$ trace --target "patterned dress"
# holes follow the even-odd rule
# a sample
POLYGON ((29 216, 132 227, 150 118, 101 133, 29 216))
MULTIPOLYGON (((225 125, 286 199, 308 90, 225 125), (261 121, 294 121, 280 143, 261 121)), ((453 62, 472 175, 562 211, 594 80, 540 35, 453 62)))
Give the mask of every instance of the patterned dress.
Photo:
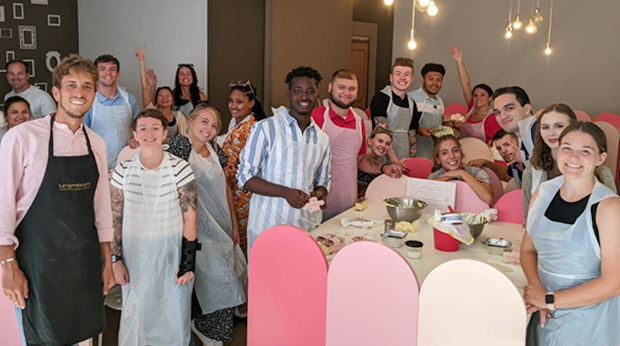
POLYGON ((224 167, 224 172, 233 195, 235 210, 237 216, 240 239, 240 246, 247 258, 247 225, 250 201, 252 193, 245 189, 237 187, 237 177, 236 177, 240 162, 240 154, 249 136, 252 126, 257 122, 253 115, 250 115, 248 120, 239 124, 232 129, 222 145, 222 148, 228 158, 228 162, 224 167))

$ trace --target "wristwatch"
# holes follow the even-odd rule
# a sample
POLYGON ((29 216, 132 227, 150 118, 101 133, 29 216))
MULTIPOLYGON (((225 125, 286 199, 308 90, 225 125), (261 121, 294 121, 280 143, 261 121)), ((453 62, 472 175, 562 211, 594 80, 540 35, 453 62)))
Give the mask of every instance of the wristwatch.
POLYGON ((554 311, 556 310, 554 298, 554 292, 547 292, 546 296, 545 297, 547 307, 550 311, 554 311))
POLYGON ((122 261, 122 256, 118 255, 119 256, 115 255, 112 255, 111 258, 112 258, 112 262, 114 263, 118 261, 122 261))

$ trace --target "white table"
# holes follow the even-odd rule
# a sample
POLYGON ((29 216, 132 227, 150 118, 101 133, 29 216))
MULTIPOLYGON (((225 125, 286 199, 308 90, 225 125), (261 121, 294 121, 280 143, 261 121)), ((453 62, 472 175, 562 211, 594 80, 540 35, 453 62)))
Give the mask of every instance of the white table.
MULTIPOLYGON (((468 246, 464 244, 459 244, 459 250, 455 252, 442 252, 434 248, 433 232, 432 227, 425 221, 422 226, 417 228, 415 232, 407 234, 407 240, 418 240, 424 243, 421 259, 411 259, 406 257, 407 247, 403 246, 394 250, 399 252, 407 259, 414 270, 420 286, 426 277, 434 268, 447 261, 464 258, 474 259, 486 262, 493 265, 505 274, 515 285, 521 294, 527 282, 521 267, 503 262, 503 257, 488 254, 485 246, 480 240, 492 237, 508 239, 512 244, 512 249, 519 250, 521 243, 521 225, 502 222, 495 222, 485 225, 482 233, 475 242, 468 246)), ((367 209, 361 212, 350 209, 322 224, 310 233, 315 238, 324 234, 331 233, 345 239, 346 244, 352 243, 352 238, 356 236, 365 236, 376 241, 381 241, 380 234, 384 232, 383 223, 370 229, 361 229, 350 226, 343 228, 339 220, 344 217, 353 218, 360 216, 373 220, 383 220, 390 218, 385 207, 381 201, 370 201, 367 209)), ((334 255, 330 255, 326 257, 330 262, 334 255)), ((423 214, 423 218, 428 217, 423 214)))

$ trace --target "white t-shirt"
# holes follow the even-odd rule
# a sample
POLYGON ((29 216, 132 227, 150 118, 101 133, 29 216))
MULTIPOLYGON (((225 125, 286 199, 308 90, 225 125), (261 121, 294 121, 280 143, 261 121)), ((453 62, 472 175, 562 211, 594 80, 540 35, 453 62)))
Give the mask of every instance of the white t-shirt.
POLYGON ((50 95, 44 91, 34 86, 30 85, 30 86, 25 92, 17 93, 13 90, 5 95, 4 100, 5 101, 10 97, 15 96, 19 96, 27 100, 30 106, 31 115, 30 120, 41 118, 49 114, 54 114, 57 110, 56 103, 50 95))

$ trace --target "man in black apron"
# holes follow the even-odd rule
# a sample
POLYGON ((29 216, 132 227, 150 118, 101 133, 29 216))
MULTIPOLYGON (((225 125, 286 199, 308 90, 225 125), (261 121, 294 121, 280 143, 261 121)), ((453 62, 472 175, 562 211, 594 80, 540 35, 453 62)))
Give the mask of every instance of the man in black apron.
MULTIPOLYGON (((103 307, 103 297, 114 283, 111 267, 110 239, 101 239, 97 228, 112 228, 111 217, 101 222, 100 215, 106 201, 110 209, 106 175, 102 175, 99 165, 105 165, 105 148, 100 138, 82 125, 82 119, 94 100, 97 71, 94 64, 73 54, 59 64, 53 74, 53 96, 59 104, 57 115, 28 122, 4 143, 0 155, 0 165, 14 172, 22 173, 21 180, 28 182, 34 174, 27 169, 28 159, 42 151, 47 152, 47 161, 39 188, 23 219, 18 224, 13 233, 20 245, 14 250, 14 245, 0 246, 0 260, 2 264, 4 293, 18 308, 18 323, 22 329, 22 337, 27 345, 72 345, 97 335, 105 329, 105 313, 103 307), (66 145, 66 137, 69 130, 75 150, 81 154, 56 156, 54 146, 66 145), (107 198, 95 198, 95 192, 107 194, 107 198), (8 147, 22 147, 18 155, 8 147), (22 132, 35 139, 23 141, 22 132), (97 149, 99 166, 92 148, 97 149), (18 163, 19 155, 25 159, 18 163), (105 179, 106 184, 101 184, 100 179, 105 179), (44 137, 47 130, 50 138, 44 137)), ((15 203, 19 204, 20 194, 16 188, 15 203)), ((1 203, 6 206, 6 199, 1 203)))

